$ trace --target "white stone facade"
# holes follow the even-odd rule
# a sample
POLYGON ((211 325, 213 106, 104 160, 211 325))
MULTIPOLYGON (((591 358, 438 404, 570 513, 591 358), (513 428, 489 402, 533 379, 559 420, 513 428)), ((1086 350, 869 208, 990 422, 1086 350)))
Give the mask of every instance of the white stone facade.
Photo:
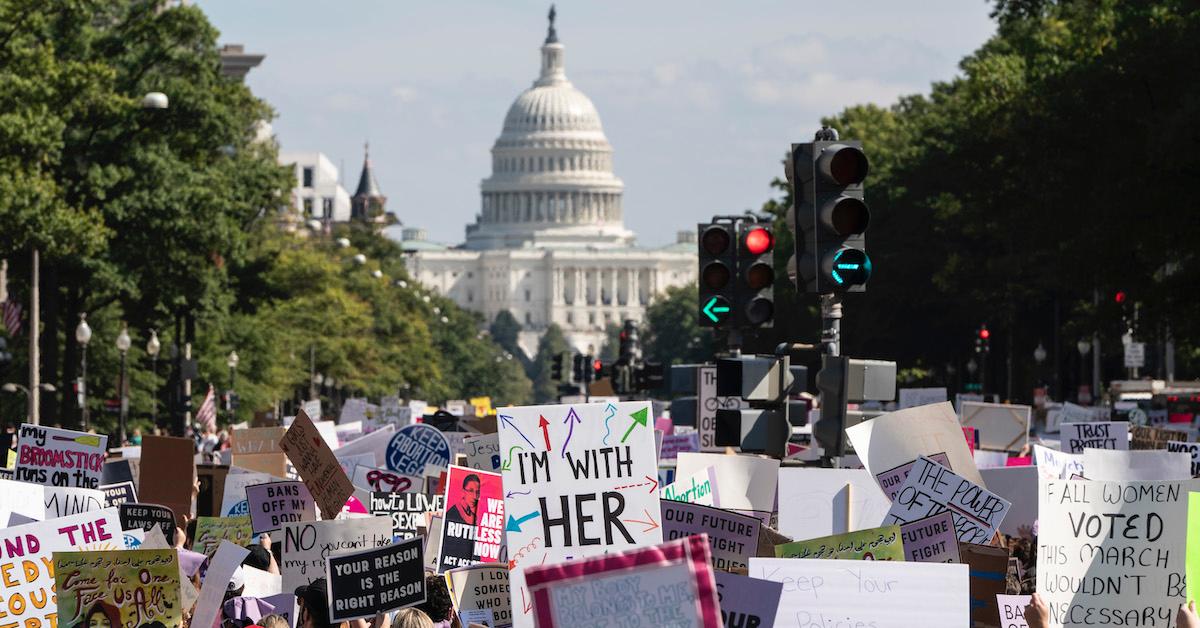
POLYGON ((295 186, 291 191, 292 205, 299 216, 305 221, 314 219, 326 222, 347 222, 351 216, 351 202, 349 192, 339 183, 339 171, 327 156, 319 152, 280 152, 278 160, 280 164, 290 166, 294 168, 295 186))
POLYGON ((530 357, 536 352, 537 340, 550 323, 558 324, 576 350, 601 349, 605 325, 643 319, 646 306, 669 286, 696 283, 696 254, 694 233, 681 234, 681 243, 658 249, 636 248, 633 233, 624 227, 622 199, 624 184, 613 174, 613 153, 593 103, 565 78, 564 50, 552 28, 542 51, 541 75, 509 108, 501 134, 492 148, 492 175, 481 182, 481 211, 466 229, 466 243, 454 249, 419 241, 404 241, 412 277, 468 309, 481 312, 489 322, 506 309, 522 324, 521 346, 530 357))

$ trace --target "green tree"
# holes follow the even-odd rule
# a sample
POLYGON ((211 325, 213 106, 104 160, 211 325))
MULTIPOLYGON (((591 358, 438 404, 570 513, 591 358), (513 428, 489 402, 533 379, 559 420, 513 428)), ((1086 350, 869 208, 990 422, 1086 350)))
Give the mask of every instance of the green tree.
MULTIPOLYGON (((563 354, 569 352, 569 347, 561 330, 557 325, 552 323, 548 327, 539 341, 537 350, 533 363, 534 372, 533 377, 533 395, 535 402, 542 403, 551 402, 558 397, 557 382, 551 379, 552 375, 552 361, 556 355, 563 354)), ((569 365, 564 365, 564 369, 569 365)))
POLYGON ((522 327, 510 310, 503 310, 498 313, 489 326, 489 332, 494 342, 517 359, 528 374, 532 363, 519 344, 519 334, 522 327))
POLYGON ((647 309, 644 328, 642 332, 644 358, 649 361, 658 362, 666 365, 684 363, 699 363, 712 359, 714 344, 710 331, 699 327, 697 320, 698 305, 697 288, 693 286, 675 286, 668 289, 665 293, 654 300, 647 309))
POLYGON ((610 322, 605 325, 605 339, 601 347, 597 357, 607 362, 616 360, 619 356, 620 348, 620 336, 622 329, 622 325, 610 322))

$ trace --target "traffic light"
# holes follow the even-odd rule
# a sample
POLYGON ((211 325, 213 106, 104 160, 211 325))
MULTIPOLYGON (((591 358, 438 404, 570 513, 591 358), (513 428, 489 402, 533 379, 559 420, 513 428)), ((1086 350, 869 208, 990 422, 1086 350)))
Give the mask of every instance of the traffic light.
POLYGON ((986 324, 981 324, 976 333, 975 347, 976 353, 988 353, 990 349, 990 331, 987 329, 986 324))
POLYGON ((585 381, 585 375, 587 360, 584 355, 576 353, 573 357, 573 361, 572 382, 581 382, 585 381))
POLYGON ((734 277, 737 267, 737 244, 734 225, 730 223, 702 223, 698 225, 699 267, 699 324, 703 327, 719 327, 724 325, 730 317, 734 296, 734 277))
POLYGON ((551 381, 563 381, 563 376, 565 359, 566 355, 561 353, 552 356, 551 371, 551 381))
POLYGON ((812 428, 814 440, 823 448, 825 457, 836 457, 844 455, 847 451, 846 429, 861 422, 866 416, 861 412, 847 410, 847 403, 860 403, 866 401, 887 401, 895 398, 896 362, 857 359, 840 356, 822 356, 822 368, 817 374, 816 383, 820 397, 819 418, 812 428))
POLYGON ((754 327, 773 327, 774 303, 773 287, 774 281, 774 235, 767 226, 755 223, 744 222, 739 224, 739 243, 737 259, 737 270, 738 274, 735 292, 735 306, 737 326, 754 327))
POLYGON ((865 248, 865 232, 869 224, 870 212, 863 199, 863 182, 869 170, 869 163, 858 141, 819 140, 809 143, 793 145, 791 160, 791 177, 796 198, 792 223, 795 234, 795 254, 789 265, 789 275, 796 284, 798 290, 818 294, 864 291, 872 272, 872 264, 865 248))
POLYGON ((602 360, 591 356, 586 356, 591 365, 589 372, 591 378, 587 381, 597 381, 603 378, 605 374, 605 367, 602 360))

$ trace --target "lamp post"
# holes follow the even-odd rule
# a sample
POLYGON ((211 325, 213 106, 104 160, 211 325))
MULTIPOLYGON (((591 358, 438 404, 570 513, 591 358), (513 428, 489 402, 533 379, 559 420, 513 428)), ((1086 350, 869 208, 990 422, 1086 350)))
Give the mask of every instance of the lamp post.
POLYGON ((158 393, 157 378, 157 359, 161 348, 161 344, 159 340, 155 329, 151 329, 151 334, 146 346, 146 352, 151 359, 152 365, 152 400, 151 415, 152 421, 157 427, 157 397, 158 393))
POLYGON ((121 330, 116 339, 115 343, 120 355, 119 398, 120 403, 119 416, 119 441, 122 447, 126 441, 126 430, 128 407, 127 382, 127 353, 131 346, 131 339, 128 333, 127 324, 123 322, 121 330))
MULTIPOLYGON (((22 393, 29 397, 31 393, 30 389, 23 385, 15 383, 5 383, 0 388, 3 392, 10 393, 22 393)), ((41 383, 37 388, 41 391, 50 393, 54 393, 56 389, 53 384, 47 383, 41 383)))
POLYGON ((228 395, 228 409, 230 413, 231 424, 233 423, 234 413, 234 404, 236 375, 236 371, 239 361, 239 357, 234 349, 231 351, 227 359, 227 365, 229 368, 229 382, 230 380, 228 395))
POLYGON ((75 339, 81 347, 81 375, 79 383, 79 400, 81 408, 81 418, 84 431, 89 429, 90 417, 87 405, 87 347, 92 335, 92 331, 86 320, 86 313, 80 313, 80 321, 75 330, 75 339))

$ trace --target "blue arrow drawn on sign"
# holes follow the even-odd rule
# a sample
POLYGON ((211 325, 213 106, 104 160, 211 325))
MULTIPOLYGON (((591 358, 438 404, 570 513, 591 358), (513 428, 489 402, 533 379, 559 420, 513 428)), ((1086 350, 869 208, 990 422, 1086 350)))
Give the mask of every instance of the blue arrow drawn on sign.
POLYGON ((499 417, 503 422, 503 424, 517 431, 520 436, 529 444, 531 448, 536 449, 532 442, 511 422, 512 418, 511 416, 500 414, 499 417))
POLYGON ((515 518, 510 514, 506 527, 506 532, 521 532, 520 525, 529 520, 536 517, 540 514, 538 511, 534 511, 520 518, 515 518))
POLYGON ((567 416, 563 422, 569 424, 569 432, 560 452, 560 458, 565 457, 565 450, 570 441, 573 434, 574 425, 583 421, 580 418, 573 407, 569 409, 567 416))
POLYGON ((617 409, 613 404, 609 403, 605 409, 606 413, 605 420, 605 424, 606 432, 601 444, 608 445, 607 441, 611 431, 609 427, 609 421, 616 416, 617 409))

